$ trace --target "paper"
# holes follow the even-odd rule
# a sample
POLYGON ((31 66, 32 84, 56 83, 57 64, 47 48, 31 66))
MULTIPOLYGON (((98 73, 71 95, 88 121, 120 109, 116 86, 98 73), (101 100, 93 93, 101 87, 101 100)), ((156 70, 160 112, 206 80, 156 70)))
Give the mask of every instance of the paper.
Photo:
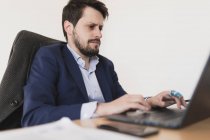
POLYGON ((23 128, 12 130, 4 131, 0 132, 0 140, 51 140, 100 140, 119 140, 117 139, 124 140, 139 140, 140 138, 127 135, 109 131, 96 129, 97 128, 85 128, 77 125, 73 123, 70 119, 66 118, 62 118, 61 120, 54 122, 42 125, 25 128, 23 128))

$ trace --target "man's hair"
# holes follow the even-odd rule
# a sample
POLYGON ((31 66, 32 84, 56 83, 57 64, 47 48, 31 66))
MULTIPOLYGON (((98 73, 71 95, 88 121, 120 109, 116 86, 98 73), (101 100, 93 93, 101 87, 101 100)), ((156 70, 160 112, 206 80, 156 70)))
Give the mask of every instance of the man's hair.
POLYGON ((99 11, 102 15, 104 19, 108 17, 108 10, 104 3, 101 2, 97 0, 70 0, 67 5, 63 8, 62 21, 62 26, 64 35, 67 41, 67 35, 64 29, 64 24, 65 20, 66 20, 70 22, 75 26, 80 18, 81 18, 83 14, 84 8, 89 7, 93 8, 99 11))

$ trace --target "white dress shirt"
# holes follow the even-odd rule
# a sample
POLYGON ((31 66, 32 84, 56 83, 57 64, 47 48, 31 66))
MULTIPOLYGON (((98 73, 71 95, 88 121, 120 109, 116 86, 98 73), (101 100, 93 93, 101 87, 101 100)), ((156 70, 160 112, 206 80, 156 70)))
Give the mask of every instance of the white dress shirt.
POLYGON ((97 106, 98 101, 99 102, 103 102, 105 101, 100 87, 96 76, 95 73, 97 63, 98 65, 99 59, 97 56, 94 56, 90 58, 90 62, 89 69, 86 69, 85 66, 85 62, 68 44, 67 46, 68 48, 72 54, 76 61, 81 71, 83 79, 86 89, 88 96, 90 102, 86 103, 83 103, 81 109, 80 119, 87 119, 93 117, 94 114, 97 106))

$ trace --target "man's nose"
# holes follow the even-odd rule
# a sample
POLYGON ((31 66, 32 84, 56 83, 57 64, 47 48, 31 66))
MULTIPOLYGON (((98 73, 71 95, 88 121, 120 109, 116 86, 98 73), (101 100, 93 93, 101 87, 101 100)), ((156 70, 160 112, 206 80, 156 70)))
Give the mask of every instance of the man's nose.
POLYGON ((102 33, 100 29, 96 29, 95 32, 95 37, 98 38, 102 38, 102 33))

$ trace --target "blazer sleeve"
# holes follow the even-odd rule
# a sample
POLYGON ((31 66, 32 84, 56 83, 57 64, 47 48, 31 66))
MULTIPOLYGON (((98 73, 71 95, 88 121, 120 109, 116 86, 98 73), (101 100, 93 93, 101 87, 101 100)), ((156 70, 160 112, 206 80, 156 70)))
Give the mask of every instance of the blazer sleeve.
POLYGON ((111 61, 111 66, 110 64, 111 68, 110 69, 112 74, 113 84, 114 85, 113 90, 114 90, 113 92, 114 96, 115 94, 114 99, 116 99, 126 94, 127 94, 125 90, 124 90, 119 82, 117 74, 115 70, 114 71, 114 66, 112 62, 111 61))
POLYGON ((41 49, 46 47, 41 47, 38 51, 35 56, 32 64, 30 74, 26 84, 24 88, 24 101, 22 121, 22 126, 29 126, 41 124, 54 121, 59 119, 62 117, 68 117, 71 119, 79 119, 80 117, 80 112, 82 104, 82 103, 67 105, 58 105, 56 101, 57 96, 59 96, 57 92, 56 85, 58 81, 58 75, 59 71, 58 67, 58 63, 54 55, 53 54, 48 52, 48 49, 41 49))
MULTIPOLYGON (((116 99, 126 94, 126 92, 122 87, 119 82, 117 74, 114 68, 114 64, 108 59, 107 58, 100 55, 99 54, 100 66, 98 66, 96 71, 100 69, 100 70, 104 72, 104 79, 108 79, 104 81, 108 81, 108 87, 112 90, 110 91, 112 95, 112 97, 109 101, 115 100, 116 99)), ((102 83, 99 85, 103 86, 107 84, 106 83, 102 83)), ((99 76, 103 74, 101 74, 97 73, 98 77, 101 77, 99 76)), ((109 88, 104 87, 103 89, 107 89, 109 88)), ((100 82, 99 80, 99 84, 102 80, 103 81, 102 79, 100 82)), ((108 93, 108 89, 106 92, 108 93)))

